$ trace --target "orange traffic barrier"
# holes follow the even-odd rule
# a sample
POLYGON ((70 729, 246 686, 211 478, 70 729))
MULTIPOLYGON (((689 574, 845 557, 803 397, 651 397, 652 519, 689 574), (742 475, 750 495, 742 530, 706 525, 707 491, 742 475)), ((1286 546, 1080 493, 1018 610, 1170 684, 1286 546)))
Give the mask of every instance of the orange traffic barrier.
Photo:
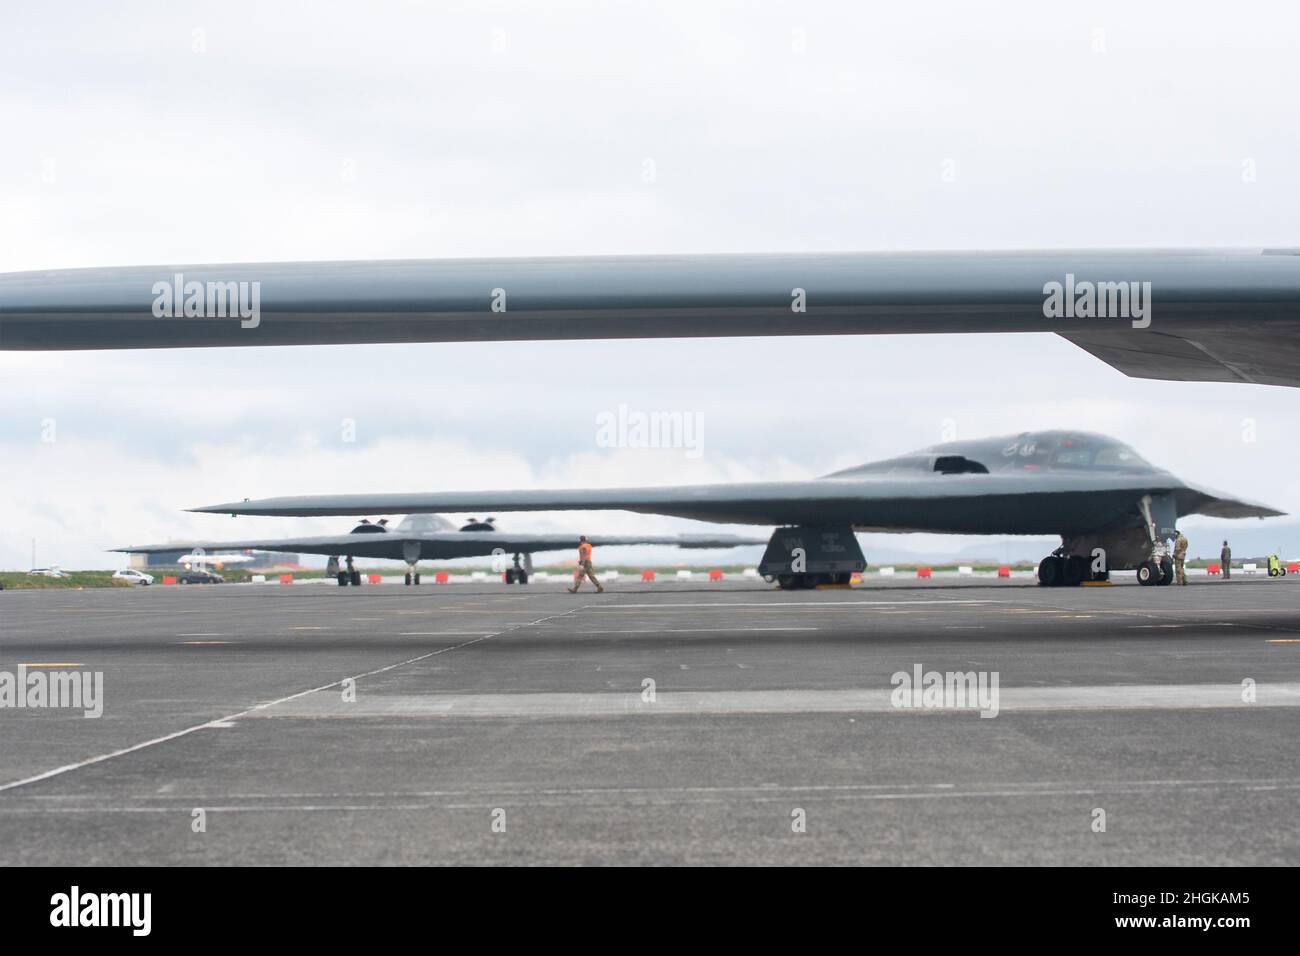
POLYGON ((642 570, 641 577, 642 581, 655 581, 655 572, 651 570, 642 570))
POLYGON ((927 566, 918 567, 916 574, 917 578, 932 578, 932 573, 931 568, 927 566))
POLYGON ((292 574, 280 574, 279 577, 279 583, 284 584, 292 584, 294 579, 292 574))
POLYGON ((1219 563, 1209 563, 1206 569, 1208 574, 1213 575, 1217 575, 1221 573, 1222 569, 1219 563))
POLYGON ((164 576, 162 579, 162 583, 165 585, 173 585, 177 584, 177 577, 173 576, 164 576))
POLYGON ((997 568, 997 576, 1000 578, 1010 578, 1010 567, 1004 565, 997 568))
POLYGON ((381 583, 382 578, 380 574, 369 574, 367 577, 368 583, 374 585, 381 583))
POLYGON ((1287 562, 1286 568, 1288 573, 1300 573, 1300 562, 1287 562))
POLYGON ((445 571, 437 571, 435 574, 435 582, 438 584, 444 584, 448 583, 449 577, 449 572, 445 571))
POLYGON ((723 572, 719 569, 711 569, 708 573, 708 579, 711 581, 718 581, 723 579, 723 572))

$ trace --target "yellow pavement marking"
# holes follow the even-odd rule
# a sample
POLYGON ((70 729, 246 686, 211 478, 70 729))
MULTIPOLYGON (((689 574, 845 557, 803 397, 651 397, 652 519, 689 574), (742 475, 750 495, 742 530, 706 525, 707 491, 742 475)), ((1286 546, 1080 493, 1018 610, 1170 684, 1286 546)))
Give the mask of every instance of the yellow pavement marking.
POLYGON ((19 665, 28 668, 44 668, 67 667, 79 667, 85 665, 80 662, 36 662, 34 663, 27 663, 19 665))

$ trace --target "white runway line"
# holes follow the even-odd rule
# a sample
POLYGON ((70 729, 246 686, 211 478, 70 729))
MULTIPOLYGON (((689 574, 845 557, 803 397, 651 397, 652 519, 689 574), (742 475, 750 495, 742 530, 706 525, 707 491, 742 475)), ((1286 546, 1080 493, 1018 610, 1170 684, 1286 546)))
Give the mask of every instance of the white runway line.
MULTIPOLYGON (((253 716, 275 718, 450 717, 535 718, 612 717, 630 715, 679 715, 859 713, 914 715, 944 714, 978 716, 978 708, 897 708, 892 702, 893 687, 829 690, 659 691, 654 702, 645 702, 639 692, 388 695, 361 695, 351 704, 324 695, 305 700, 300 696, 260 708, 253 716)), ((1257 684, 1255 703, 1243 703, 1239 684, 1129 685, 1001 688, 998 703, 999 713, 1155 709, 1182 710, 1238 708, 1300 707, 1300 682, 1257 684)))
POLYGON ((106 753, 65 765, 24 778, 0 785, 1 793, 46 780, 154 746, 182 738, 201 730, 228 726, 231 722, 245 717, 254 716, 265 709, 286 704, 319 692, 339 687, 347 680, 358 681, 502 635, 518 628, 536 625, 570 614, 582 608, 578 606, 560 613, 522 624, 510 625, 498 631, 350 677, 341 678, 326 684, 254 706, 238 712, 106 753))
MULTIPOLYGON (((702 633, 746 633, 769 632, 803 632, 820 630, 819 628, 804 626, 784 627, 724 628, 667 628, 627 629, 621 628, 617 631, 617 635, 630 634, 702 633)), ((603 636, 607 632, 584 631, 572 630, 570 634, 589 636, 598 634, 603 636)))
POLYGON ((756 786, 520 788, 516 787, 414 791, 339 793, 223 794, 216 802, 198 795, 155 802, 158 798, 142 798, 139 803, 116 805, 97 803, 53 805, 43 798, 37 805, 10 804, 0 807, 0 814, 171 814, 202 803, 210 813, 343 812, 379 812, 472 809, 495 806, 506 800, 532 808, 573 805, 607 805, 633 797, 639 812, 648 806, 788 802, 791 798, 814 797, 820 800, 856 801, 1025 799, 1108 795, 1214 792, 1232 790, 1255 792, 1300 790, 1300 781, 1293 779, 1260 780, 1227 778, 1198 780, 1038 781, 1010 782, 1001 785, 938 783, 916 784, 768 784, 756 786))
POLYGON ((593 605, 585 609, 595 611, 650 610, 663 609, 728 610, 755 608, 766 610, 798 609, 803 610, 837 610, 842 608, 875 607, 887 607, 975 605, 986 605, 1006 603, 989 599, 973 600, 904 600, 893 601, 772 602, 720 603, 653 603, 593 605))
MULTIPOLYGON (((788 804, 790 799, 813 796, 820 801, 923 800, 1027 800, 1090 796, 1157 795, 1162 792, 1209 793, 1235 790, 1253 792, 1300 790, 1300 782, 1285 780, 1260 786, 1240 780, 1159 780, 1111 783, 1106 780, 1089 780, 1085 783, 1012 783, 1002 787, 901 783, 875 787, 842 786, 702 787, 595 787, 525 791, 510 788, 463 792, 449 800, 440 793, 355 793, 344 797, 327 792, 317 803, 292 803, 293 794, 259 797, 264 803, 228 803, 243 797, 228 794, 219 798, 227 803, 203 803, 208 813, 388 813, 418 810, 478 810, 500 805, 504 799, 530 809, 580 805, 609 806, 630 796, 637 797, 636 812, 641 813, 652 806, 764 804, 788 804), (371 803, 356 803, 367 796, 371 803)), ((201 802, 196 796, 164 805, 137 804, 108 806, 101 804, 77 806, 0 806, 0 813, 39 816, 51 813, 74 814, 175 814, 201 802)))

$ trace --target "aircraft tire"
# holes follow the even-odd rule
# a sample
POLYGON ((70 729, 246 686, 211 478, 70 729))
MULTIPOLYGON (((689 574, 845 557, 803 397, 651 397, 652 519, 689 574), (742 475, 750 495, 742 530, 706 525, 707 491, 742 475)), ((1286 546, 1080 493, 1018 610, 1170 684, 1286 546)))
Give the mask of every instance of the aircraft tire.
POLYGON ((1060 582, 1061 586, 1076 587, 1081 584, 1086 574, 1086 565, 1083 557, 1076 555, 1064 559, 1061 563, 1062 574, 1060 582))
POLYGON ((1158 584, 1161 573, 1158 565, 1150 561, 1145 561, 1138 565, 1136 572, 1138 583, 1144 586, 1152 586, 1158 584))
POLYGON ((1168 557, 1161 558, 1159 566, 1161 576, 1158 585, 1163 586, 1172 584, 1174 580, 1174 568, 1172 559, 1168 557))
POLYGON ((1039 585, 1047 587, 1057 586, 1061 583, 1062 573, 1062 563, 1060 559, 1054 556, 1048 556, 1041 561, 1038 567, 1037 576, 1039 585))
POLYGON ((822 576, 805 573, 777 575, 777 582, 780 589, 785 590, 795 590, 812 589, 816 587, 818 583, 823 583, 822 576))

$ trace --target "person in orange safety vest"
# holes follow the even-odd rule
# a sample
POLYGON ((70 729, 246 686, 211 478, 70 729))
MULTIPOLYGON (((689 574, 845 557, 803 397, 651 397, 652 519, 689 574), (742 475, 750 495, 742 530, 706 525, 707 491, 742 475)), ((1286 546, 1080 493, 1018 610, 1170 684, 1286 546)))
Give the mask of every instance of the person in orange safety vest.
POLYGON ((579 539, 578 552, 578 564, 574 574, 574 586, 568 589, 569 593, 576 593, 582 584, 584 577, 588 578, 596 587, 598 593, 603 593, 604 588, 595 576, 591 558, 593 548, 583 534, 579 539))

